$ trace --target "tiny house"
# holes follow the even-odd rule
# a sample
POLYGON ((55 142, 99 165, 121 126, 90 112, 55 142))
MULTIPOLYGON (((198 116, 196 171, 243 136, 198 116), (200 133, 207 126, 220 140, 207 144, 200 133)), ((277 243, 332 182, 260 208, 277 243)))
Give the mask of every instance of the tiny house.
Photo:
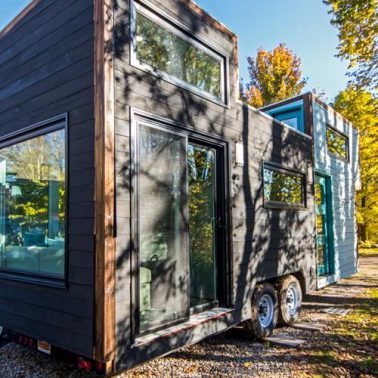
POLYGON ((357 227, 355 215, 355 193, 360 187, 359 177, 358 144, 358 133, 351 123, 311 93, 307 93, 260 109, 275 118, 301 131, 308 127, 309 133, 313 138, 313 155, 315 178, 316 249, 317 253, 317 287, 319 288, 335 282, 341 278, 351 276, 357 272, 357 227))
MULTIPOLYGON (((0 188, 1 192, 0 299, 0 326, 11 334, 22 336, 44 351, 67 351, 110 372, 125 369, 240 324, 260 338, 271 333, 278 322, 289 325, 298 318, 303 294, 316 288, 317 277, 316 242, 316 191, 320 183, 314 174, 314 137, 308 116, 304 115, 305 125, 301 130, 239 102, 237 39, 233 33, 190 0, 83 0, 79 1, 33 0, 26 9, 0 33, 0 188)), ((332 164, 331 159, 325 167, 315 166, 326 175, 332 164)), ((347 216, 353 216, 355 207, 349 206, 347 216)), ((353 180, 355 172, 351 170, 347 180, 353 180)))

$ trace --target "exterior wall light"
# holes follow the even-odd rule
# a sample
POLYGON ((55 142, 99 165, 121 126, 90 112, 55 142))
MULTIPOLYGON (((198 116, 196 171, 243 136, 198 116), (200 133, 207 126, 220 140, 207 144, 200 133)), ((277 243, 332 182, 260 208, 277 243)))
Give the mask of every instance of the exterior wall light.
POLYGON ((236 161, 235 161, 237 166, 244 166, 244 146, 242 142, 237 142, 236 145, 236 161))

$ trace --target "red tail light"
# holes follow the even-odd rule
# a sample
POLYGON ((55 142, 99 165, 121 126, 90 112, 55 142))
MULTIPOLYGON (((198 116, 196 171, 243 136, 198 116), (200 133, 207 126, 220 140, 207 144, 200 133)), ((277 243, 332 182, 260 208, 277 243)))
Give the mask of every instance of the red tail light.
POLYGON ((78 368, 83 370, 88 371, 92 370, 92 362, 87 360, 83 358, 78 358, 78 368))

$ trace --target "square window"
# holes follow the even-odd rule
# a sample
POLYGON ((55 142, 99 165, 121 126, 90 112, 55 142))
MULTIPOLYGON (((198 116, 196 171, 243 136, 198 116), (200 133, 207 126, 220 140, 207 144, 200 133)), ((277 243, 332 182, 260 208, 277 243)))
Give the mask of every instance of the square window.
POLYGON ((305 175, 303 174, 294 172, 280 167, 273 166, 269 164, 264 164, 263 172, 264 180, 264 203, 269 207, 275 207, 279 208, 284 207, 292 207, 305 208, 305 175))
POLYGON ((327 138, 327 145, 328 151, 337 157, 343 159, 347 160, 348 159, 348 155, 349 145, 348 138, 347 136, 342 134, 331 127, 327 126, 326 136, 327 138))

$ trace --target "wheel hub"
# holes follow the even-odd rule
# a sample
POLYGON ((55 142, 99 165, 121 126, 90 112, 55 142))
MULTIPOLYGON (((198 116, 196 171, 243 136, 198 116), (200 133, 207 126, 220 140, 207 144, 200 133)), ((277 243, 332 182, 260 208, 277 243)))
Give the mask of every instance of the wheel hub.
POLYGON ((288 289, 287 291, 286 298, 286 304, 287 310, 290 315, 294 315, 297 312, 298 298, 296 290, 292 284, 288 289))
POLYGON ((273 319, 274 309, 274 304, 272 299, 270 295, 266 294, 264 294, 261 298, 259 302, 259 321, 261 325, 263 328, 267 328, 271 323, 273 319))

